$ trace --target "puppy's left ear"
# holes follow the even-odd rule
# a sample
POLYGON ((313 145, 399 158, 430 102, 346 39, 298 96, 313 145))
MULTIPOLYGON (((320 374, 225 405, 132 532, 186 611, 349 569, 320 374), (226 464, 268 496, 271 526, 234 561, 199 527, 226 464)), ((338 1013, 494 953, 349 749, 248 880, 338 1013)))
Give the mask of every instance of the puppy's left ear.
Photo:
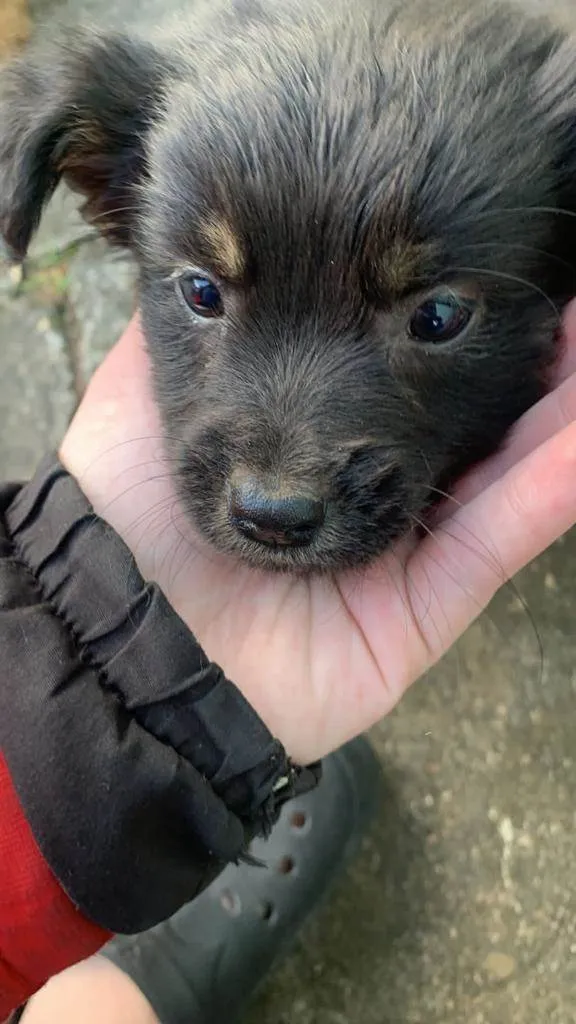
POLYGON ((134 187, 145 171, 145 139, 160 105, 172 70, 154 46, 119 35, 100 36, 75 31, 56 46, 31 51, 0 74, 0 232, 14 259, 23 259, 44 207, 61 178, 85 196, 84 216, 113 242, 130 245, 132 216, 135 200, 134 187))

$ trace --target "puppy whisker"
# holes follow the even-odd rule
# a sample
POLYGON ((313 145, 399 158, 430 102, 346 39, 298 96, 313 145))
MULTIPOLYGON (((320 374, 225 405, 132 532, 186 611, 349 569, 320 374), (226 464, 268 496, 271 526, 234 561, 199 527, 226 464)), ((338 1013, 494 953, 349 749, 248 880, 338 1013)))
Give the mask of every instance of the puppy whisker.
POLYGON ((123 206, 111 209, 107 209, 98 214, 90 215, 90 223, 96 225, 122 213, 138 213, 138 206, 128 205, 130 206, 123 206))
POLYGON ((486 218, 500 218, 504 216, 512 216, 516 218, 520 215, 528 215, 532 214, 550 216, 564 216, 572 219, 576 218, 576 212, 562 207, 544 206, 533 205, 531 206, 519 206, 504 208, 500 207, 496 207, 479 211, 467 216, 458 216, 454 221, 454 225, 458 227, 465 225, 472 226, 486 218))
POLYGON ((493 242, 472 242, 461 246, 464 251, 477 249, 515 251, 524 252, 543 257, 552 261, 574 273, 574 266, 565 259, 554 253, 529 245, 517 243, 505 243, 497 241, 493 242))
POLYGON ((453 494, 438 487, 433 485, 429 485, 428 488, 429 493, 435 494, 444 500, 448 501, 455 505, 458 509, 464 507, 462 502, 456 498, 453 494))
POLYGON ((454 266, 449 269, 458 273, 475 275, 476 274, 488 276, 505 281, 518 284, 529 290, 533 291, 540 295, 548 304, 552 310, 558 322, 561 322, 562 315, 558 307, 547 293, 536 284, 516 275, 492 269, 464 266, 454 266))

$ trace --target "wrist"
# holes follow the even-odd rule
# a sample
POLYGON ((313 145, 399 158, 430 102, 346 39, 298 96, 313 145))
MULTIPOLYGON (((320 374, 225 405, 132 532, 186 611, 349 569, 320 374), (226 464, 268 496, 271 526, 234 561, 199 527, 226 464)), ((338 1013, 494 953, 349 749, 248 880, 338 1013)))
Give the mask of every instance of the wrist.
POLYGON ((31 642, 21 646, 22 627, 13 613, 6 622, 6 647, 20 652, 3 676, 0 688, 0 739, 25 813, 45 859, 83 913, 112 931, 139 931, 168 916, 208 882, 218 866, 241 857, 252 835, 265 833, 288 797, 315 784, 317 769, 303 772, 291 766, 284 750, 239 691, 207 657, 157 586, 145 584, 121 538, 94 514, 85 496, 57 460, 46 460, 31 483, 18 494, 4 515, 11 547, 31 591, 23 615, 31 642), (119 893, 117 879, 129 880, 119 893))

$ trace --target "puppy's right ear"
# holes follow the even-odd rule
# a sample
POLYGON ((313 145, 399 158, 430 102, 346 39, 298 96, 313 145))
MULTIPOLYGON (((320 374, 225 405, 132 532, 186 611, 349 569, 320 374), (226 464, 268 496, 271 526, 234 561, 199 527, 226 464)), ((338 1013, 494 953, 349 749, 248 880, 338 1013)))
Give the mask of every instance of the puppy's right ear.
POLYGON ((99 36, 75 31, 56 46, 33 50, 8 67, 0 77, 0 232, 14 260, 24 258, 32 235, 38 225, 43 208, 61 178, 85 197, 83 213, 111 241, 124 245, 130 245, 134 187, 145 171, 145 139, 159 108, 173 70, 154 46, 120 35, 99 36))

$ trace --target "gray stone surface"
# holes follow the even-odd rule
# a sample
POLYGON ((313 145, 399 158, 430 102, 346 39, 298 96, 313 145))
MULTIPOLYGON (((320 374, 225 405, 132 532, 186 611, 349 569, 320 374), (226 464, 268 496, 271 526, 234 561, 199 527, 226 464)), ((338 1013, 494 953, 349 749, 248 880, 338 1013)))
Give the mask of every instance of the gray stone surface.
POLYGON ((68 352, 64 336, 49 318, 51 312, 35 306, 29 301, 21 299, 8 303, 0 300, 0 473, 3 478, 22 478, 32 472, 41 454, 58 443, 63 434, 75 403, 68 352))
POLYGON ((49 202, 45 210, 37 233, 30 244, 29 257, 34 260, 42 259, 52 254, 62 252, 79 241, 94 235, 89 226, 82 218, 79 212, 79 198, 61 184, 49 202))
POLYGON ((135 284, 135 274, 132 262, 124 255, 111 249, 103 239, 97 239, 79 247, 68 267, 68 314, 70 331, 75 343, 77 380, 78 386, 82 389, 104 356, 121 334, 136 307, 135 284))

